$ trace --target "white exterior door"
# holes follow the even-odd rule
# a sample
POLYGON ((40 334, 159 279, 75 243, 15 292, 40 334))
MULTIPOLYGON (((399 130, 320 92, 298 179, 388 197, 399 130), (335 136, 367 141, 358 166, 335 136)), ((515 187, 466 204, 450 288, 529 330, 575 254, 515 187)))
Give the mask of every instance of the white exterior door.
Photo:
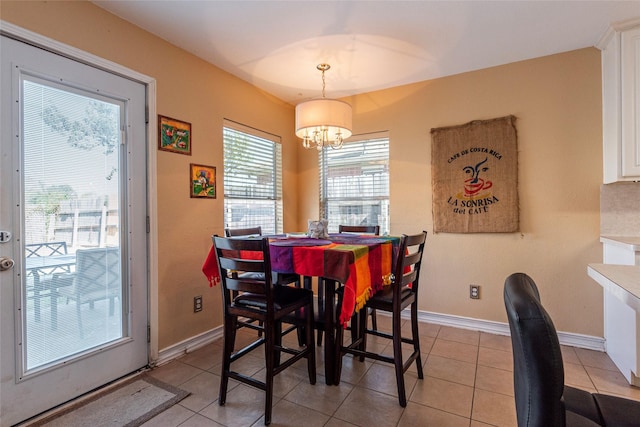
POLYGON ((0 329, 0 426, 8 426, 29 418, 145 366, 148 362, 147 326, 148 322, 147 296, 148 292, 146 213, 146 164, 145 85, 3 36, 0 41, 0 181, 0 329))

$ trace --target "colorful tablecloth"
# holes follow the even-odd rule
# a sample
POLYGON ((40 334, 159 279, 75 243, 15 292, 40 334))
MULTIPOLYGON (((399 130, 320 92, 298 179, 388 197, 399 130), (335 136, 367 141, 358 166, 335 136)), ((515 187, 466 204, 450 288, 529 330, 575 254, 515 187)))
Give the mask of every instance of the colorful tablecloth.
MULTIPOLYGON (((354 311, 360 309, 372 295, 390 283, 393 269, 394 252, 398 250, 399 237, 385 236, 378 237, 341 234, 330 235, 328 240, 304 238, 272 238, 270 242, 271 269, 278 273, 293 273, 306 276, 324 277, 344 284, 344 293, 340 321, 343 325, 347 324, 354 311)), ((209 280, 211 285, 220 280, 214 253, 212 248, 203 266, 203 271, 209 280)))

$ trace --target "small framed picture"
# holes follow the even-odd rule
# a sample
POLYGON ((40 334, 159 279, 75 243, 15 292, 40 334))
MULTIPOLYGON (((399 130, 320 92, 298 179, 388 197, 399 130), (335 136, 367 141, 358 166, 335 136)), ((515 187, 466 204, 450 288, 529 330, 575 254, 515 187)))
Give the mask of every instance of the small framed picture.
POLYGON ((159 115, 158 120, 159 131, 158 136, 158 148, 161 150, 187 155, 191 155, 192 141, 191 124, 186 122, 159 115))
POLYGON ((216 180, 215 175, 216 171, 216 167, 195 164, 191 163, 190 166, 190 198, 216 198, 216 180))

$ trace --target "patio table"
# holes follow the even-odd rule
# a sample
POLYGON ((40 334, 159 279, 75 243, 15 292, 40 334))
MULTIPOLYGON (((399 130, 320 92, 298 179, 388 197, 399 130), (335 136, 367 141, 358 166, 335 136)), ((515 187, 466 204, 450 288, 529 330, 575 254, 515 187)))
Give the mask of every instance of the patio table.
POLYGON ((76 259, 75 254, 63 254, 65 255, 35 256, 25 258, 25 269, 27 273, 32 273, 34 280, 34 316, 36 321, 41 321, 41 291, 48 290, 51 303, 50 313, 51 317, 51 328, 55 330, 57 327, 57 286, 54 278, 50 283, 48 288, 44 289, 40 276, 60 268, 68 269, 76 264, 76 259))

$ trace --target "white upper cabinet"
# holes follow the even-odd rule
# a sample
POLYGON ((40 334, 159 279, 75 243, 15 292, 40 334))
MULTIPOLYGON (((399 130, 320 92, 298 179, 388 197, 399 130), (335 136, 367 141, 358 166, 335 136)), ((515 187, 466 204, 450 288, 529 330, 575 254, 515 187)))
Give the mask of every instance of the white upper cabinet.
POLYGON ((635 20, 613 25, 597 46, 602 50, 603 108, 603 131, 604 183, 640 180, 640 18, 635 20))

